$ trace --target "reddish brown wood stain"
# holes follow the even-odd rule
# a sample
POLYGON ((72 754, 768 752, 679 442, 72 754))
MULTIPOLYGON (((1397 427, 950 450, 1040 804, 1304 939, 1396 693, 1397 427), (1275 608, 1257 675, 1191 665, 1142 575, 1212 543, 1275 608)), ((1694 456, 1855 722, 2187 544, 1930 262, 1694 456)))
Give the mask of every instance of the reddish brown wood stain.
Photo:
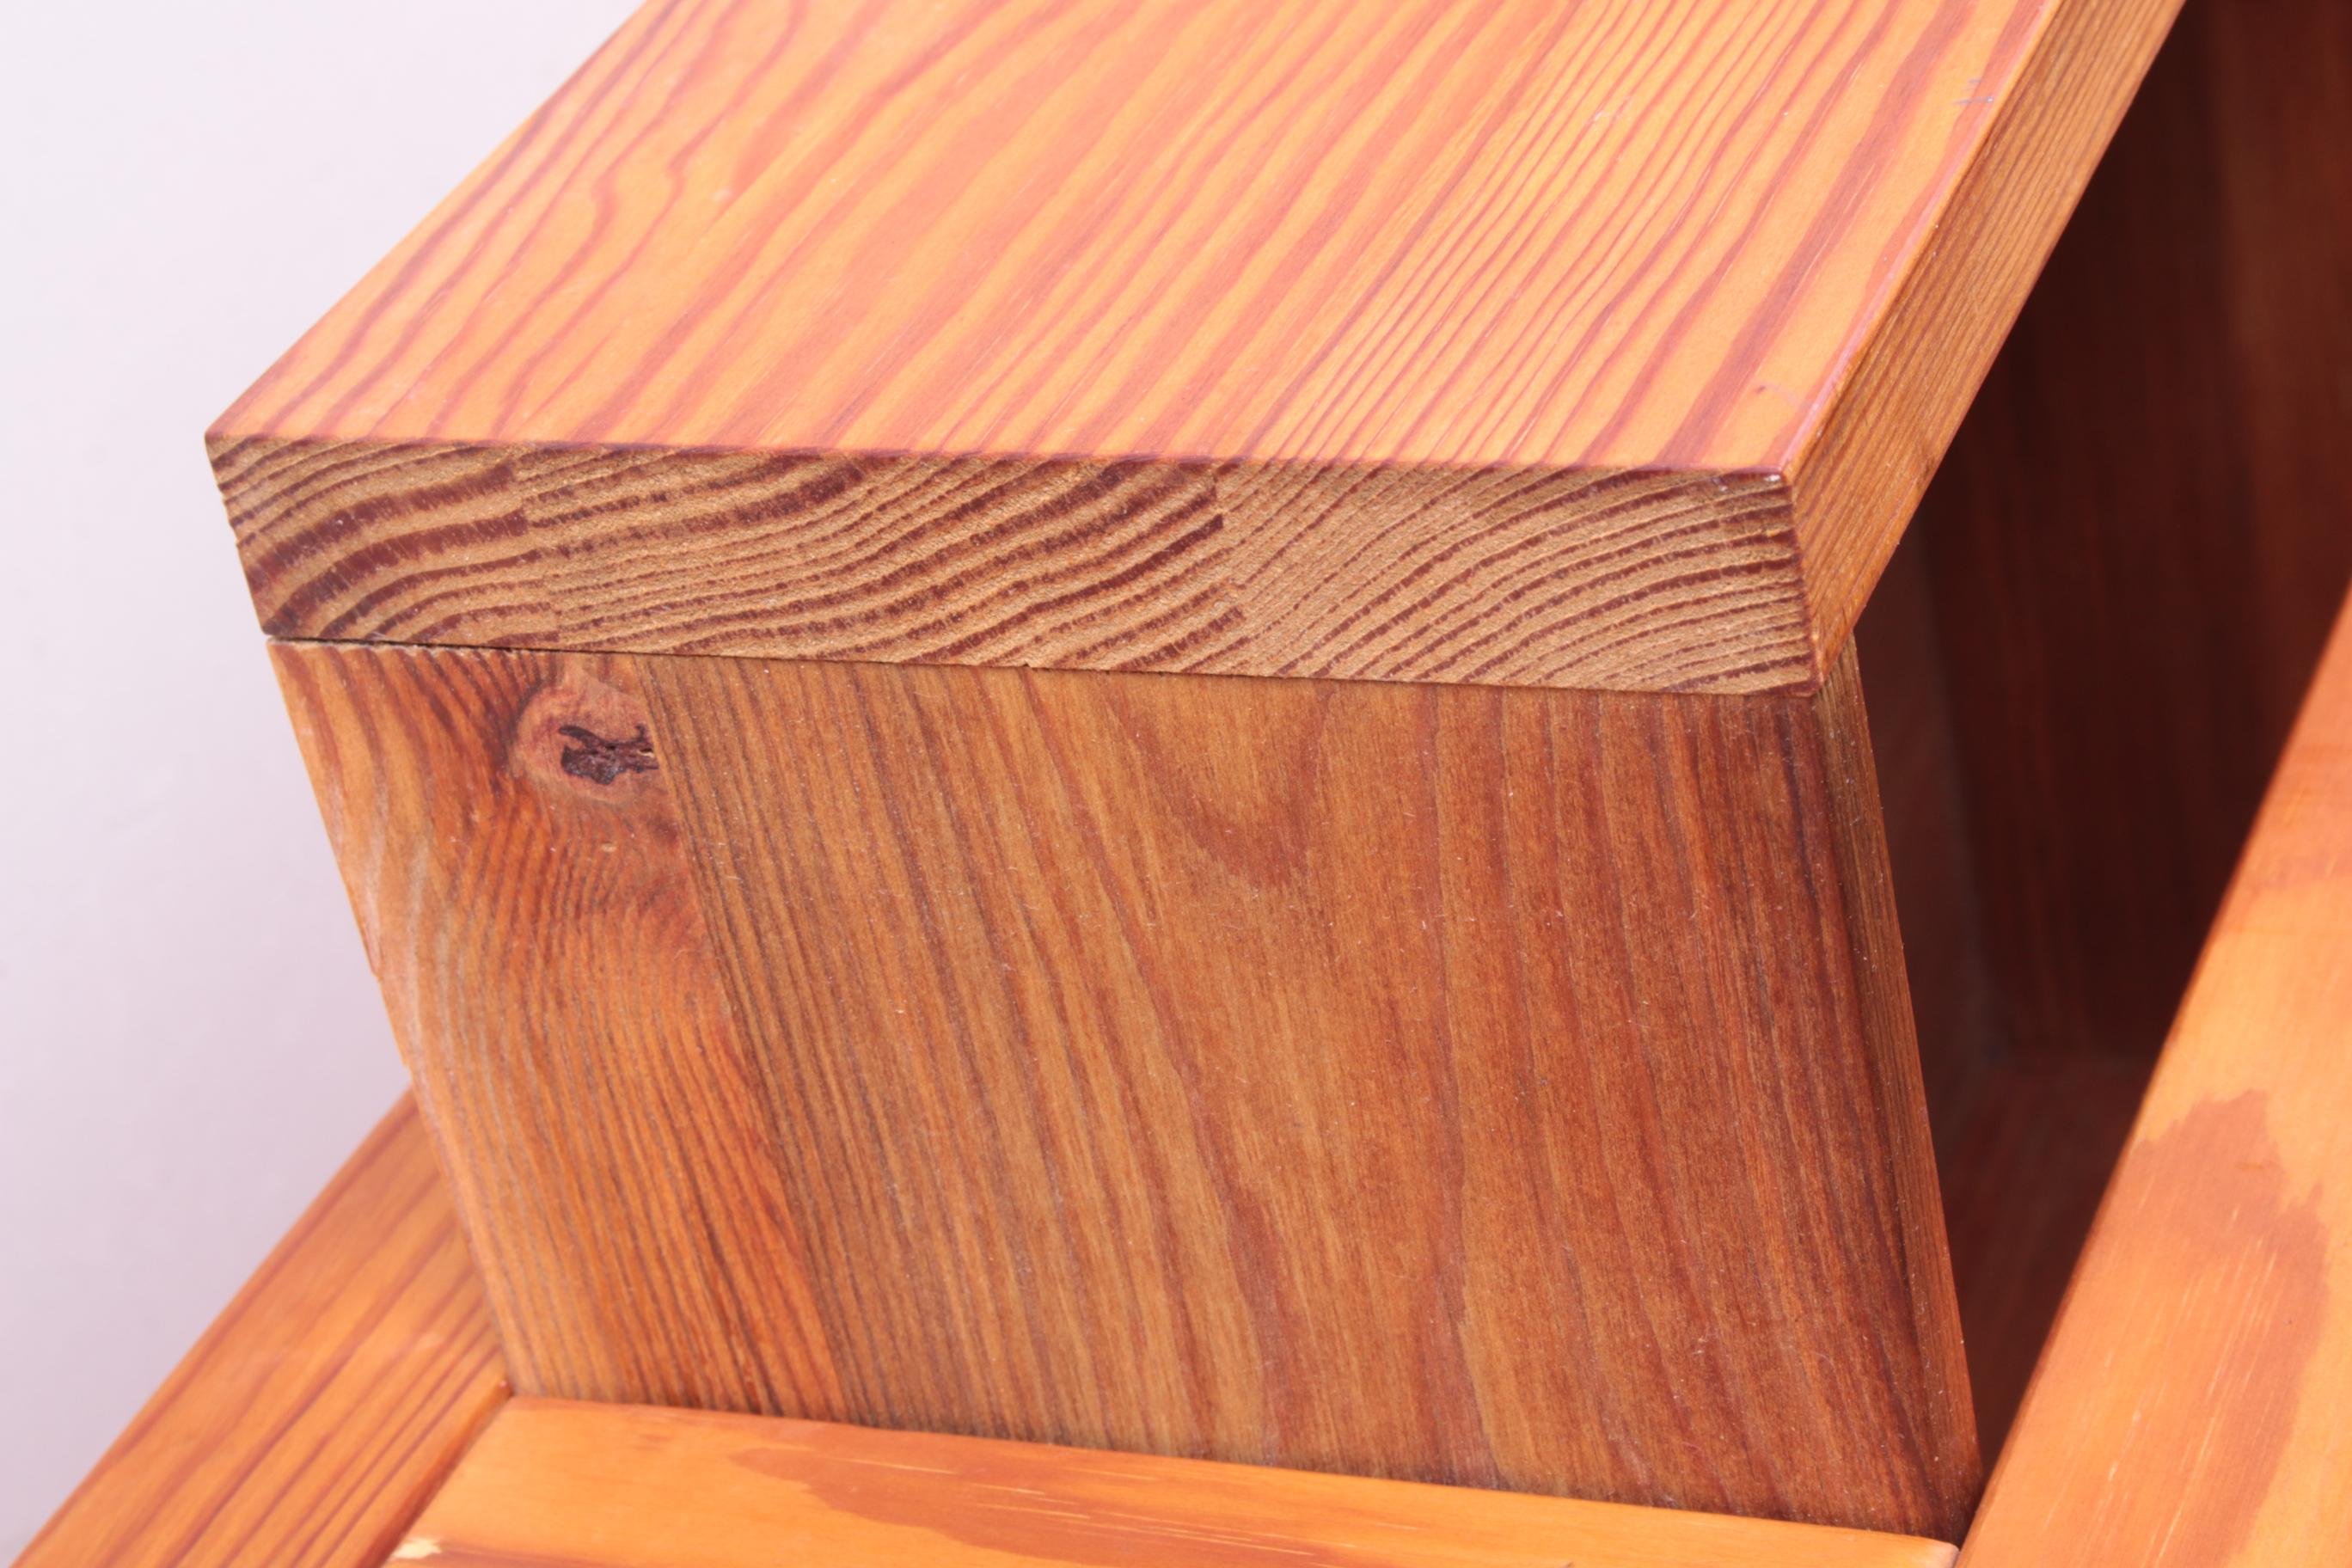
POLYGON ((218 423, 212 451, 265 624, 280 635, 510 646, 1652 689, 1802 690, 1819 682, 2171 9, 2172 0, 1896 0, 1877 5, 1300 0, 1276 14, 1250 0, 755 4, 656 0, 218 423))
POLYGON ((2133 1412, 2113 1462, 2135 1477, 2127 1488, 2085 1473, 2080 1484, 2101 1489, 2091 1509, 2116 1541, 2165 1539, 2174 1561, 2224 1563, 2242 1546, 2285 1450, 2292 1424, 2307 1391, 2303 1378, 2328 1315, 2328 1231, 2310 1196, 2292 1193, 2266 1123, 2267 1092, 2250 1090, 2225 1101, 2200 1103, 2166 1131, 2136 1144, 2122 1162, 2102 1225, 2128 1226, 2135 1241, 2131 1253, 2095 1261, 2082 1289, 2122 1289, 2143 1302, 2147 1312, 2108 1365, 2112 1398, 2133 1412), (2212 1331, 2210 1314, 2218 1300, 2262 1334, 2260 1353, 2248 1355, 2231 1335, 2212 1331))
POLYGON ((2136 1131, 1966 1547, 1969 1568, 2032 1568, 2060 1557, 2137 1568, 2336 1568, 2352 1549, 2352 1503, 2342 1411, 2352 1394, 2352 1248, 2347 1248, 2347 1193, 2352 1193, 2352 964, 2346 962, 2352 898, 2352 615, 2339 624, 2161 1061, 2136 1131))
POLYGON ((2311 1194, 2294 1193, 2267 1125, 2268 1092, 2252 1089, 2225 1100, 2200 1102, 2163 1132, 2135 1143, 2120 1164, 2074 1291, 2085 1298, 2132 1302, 2133 1319, 2100 1347, 2098 1378, 2071 1386, 2072 1419, 2107 1435, 2113 1447, 2095 1461, 2032 1478, 2038 1506, 2075 1523, 2083 1548, 2102 1563, 2222 1564, 2237 1561, 2286 1452, 2295 1419, 2312 1392, 2305 1378, 2332 1305, 2326 1265, 2332 1237, 2311 1194), (2129 1247, 2099 1248, 2106 1233, 2129 1235, 2129 1247))
POLYGON ((446 1142, 525 1390, 758 1410, 1918 1530, 1957 1531, 1978 1467, 1852 669, 1818 698, 1733 701, 1444 687, 290 646, 278 655, 402 1037, 446 1142), (602 785, 562 772, 551 754, 571 724, 606 736, 646 730, 659 768, 602 785))

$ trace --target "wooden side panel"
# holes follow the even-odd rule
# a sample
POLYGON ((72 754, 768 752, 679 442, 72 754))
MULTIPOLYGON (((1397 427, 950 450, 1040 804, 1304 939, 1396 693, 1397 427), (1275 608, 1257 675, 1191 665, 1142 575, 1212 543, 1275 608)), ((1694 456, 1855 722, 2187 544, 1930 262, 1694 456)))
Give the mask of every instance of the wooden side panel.
POLYGON ((2352 11, 2337 0, 2195 1, 2160 58, 1952 448, 1916 523, 1929 555, 1992 967, 2007 1039, 2024 1051, 2105 1050, 2150 1058, 2161 1043, 2352 570, 2352 475, 2344 439, 2352 414, 2352 11))
MULTIPOLYGON (((1803 442, 1790 463, 1812 636, 1818 648, 1834 650, 1858 619, 2020 309, 2179 7, 2180 0, 2055 0, 2038 8, 2033 45, 2012 79, 1972 79, 1951 110, 1998 111, 1989 132, 1919 235, 1907 276, 1858 337, 1832 395, 1807 420, 1803 442)), ((2060 407, 2053 423, 2063 430, 2072 411, 2060 407)))
POLYGON ((507 1407, 415 1528, 402 1555, 454 1568, 768 1568, 780 1561, 860 1568, 949 1562, 1013 1568, 1097 1568, 1110 1563, 1167 1568, 1949 1568, 1955 1549, 1939 1542, 1807 1525, 926 1434, 906 1434, 787 1420, 519 1399, 507 1407))
POLYGON ((485 1275, 519 1387, 667 1404, 731 1403, 834 1415, 841 1405, 808 1290, 757 1061, 747 1053, 714 965, 667 774, 626 743, 646 719, 628 661, 412 656, 370 659, 279 646, 276 663, 372 960, 485 1275))
POLYGON ((278 654, 369 939, 489 1269, 525 1391, 637 1398, 1936 1531, 1956 1531, 1976 1484, 1976 1458, 1863 725, 1848 665, 1820 700, 1706 700, 1463 688, 297 646, 278 654))
POLYGON ((365 1142, 25 1552, 16 1568, 377 1568, 507 1394, 488 1312, 425 1133, 412 1104, 404 1100, 365 1142))
POLYGON ((2352 1557, 2352 1436, 2343 1414, 2352 1404, 2352 616, 2340 626, 2206 952, 1966 1552, 1972 1568, 2082 1562, 2127 1568, 2336 1565, 2352 1557))
POLYGON ((2343 460, 2352 401, 2352 169, 2335 149, 2352 142, 2352 12, 2336 0, 2191 1, 2109 149, 1858 628, 1889 789, 1887 806, 1981 1436, 1994 1449, 2023 1389, 2352 568, 2352 468, 2343 460))

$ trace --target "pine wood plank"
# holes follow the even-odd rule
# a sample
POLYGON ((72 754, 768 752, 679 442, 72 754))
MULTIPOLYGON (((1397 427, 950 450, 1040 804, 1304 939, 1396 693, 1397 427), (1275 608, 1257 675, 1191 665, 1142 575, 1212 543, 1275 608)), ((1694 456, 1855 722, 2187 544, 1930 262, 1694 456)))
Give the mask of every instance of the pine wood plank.
POLYGON ((507 1394, 493 1327, 432 1151, 412 1103, 404 1099, 361 1148, 19 1559, 19 1568, 376 1568, 507 1394))
POLYGON ((809 1269, 782 1179, 763 1076, 728 997, 687 864, 667 774, 566 760, 590 755, 564 729, 625 740, 646 721, 633 661, 590 658, 566 666, 558 682, 546 661, 524 658, 340 659, 315 650, 276 648, 277 666, 420 1105, 443 1147, 518 1387, 668 1405, 732 1404, 828 1415, 845 1408, 805 1283, 809 1269))
POLYGON ((1341 1568, 1949 1568, 1955 1549, 1937 1542, 1820 1527, 1203 1462, 763 1418, 522 1399, 509 1404, 427 1510, 397 1555, 445 1568, 749 1568, 789 1560, 841 1568, 898 1568, 908 1564, 1037 1568, 1134 1563, 1162 1568, 1243 1568, 1307 1563, 1341 1568))
POLYGON ((1821 680, 2169 18, 2176 0, 1681 0, 1254 4, 656 0, 216 424, 211 450, 265 626, 280 636, 507 646, 1714 691, 1811 689, 1821 680))
POLYGON ((853 1420, 1958 1535, 1979 1477, 1869 762, 1850 663, 1820 696, 1745 700, 705 658, 279 645, 278 668, 422 1101, 446 1149, 522 1391, 853 1420))
POLYGON ((1971 1568, 2069 1562, 2281 1568, 2342 1563, 2352 1548, 2352 1441, 2343 1418, 2352 1395, 2352 616, 2341 620, 2233 883, 1963 1556, 1971 1568))

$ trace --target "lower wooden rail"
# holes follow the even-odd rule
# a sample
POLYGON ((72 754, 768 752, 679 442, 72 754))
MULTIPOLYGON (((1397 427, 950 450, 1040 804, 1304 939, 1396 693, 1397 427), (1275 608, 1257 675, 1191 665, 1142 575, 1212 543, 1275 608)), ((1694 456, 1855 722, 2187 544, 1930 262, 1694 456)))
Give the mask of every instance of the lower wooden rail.
POLYGON ((761 1417, 519 1397, 503 1407, 394 1555, 448 1568, 746 1568, 800 1562, 833 1568, 905 1568, 945 1564, 1034 1568, 1134 1563, 1159 1568, 1948 1568, 1955 1549, 1935 1541, 1834 1528, 1255 1467, 761 1417))
POLYGON ((2352 1556, 2352 614, 2337 628, 2241 864, 1963 1555, 1964 1568, 2032 1568, 2065 1562, 2119 1568, 2338 1565, 2352 1556))
POLYGON ((571 1568, 719 1568, 790 1560, 841 1567, 1149 1563, 1157 1568, 1949 1568, 1953 1547, 1908 1537, 1632 1506, 765 1418, 528 1399, 510 1401, 482 1291, 414 1104, 404 1100, 372 1135, 23 1556, 16 1568, 357 1568, 429 1559, 445 1567, 562 1562, 571 1568))

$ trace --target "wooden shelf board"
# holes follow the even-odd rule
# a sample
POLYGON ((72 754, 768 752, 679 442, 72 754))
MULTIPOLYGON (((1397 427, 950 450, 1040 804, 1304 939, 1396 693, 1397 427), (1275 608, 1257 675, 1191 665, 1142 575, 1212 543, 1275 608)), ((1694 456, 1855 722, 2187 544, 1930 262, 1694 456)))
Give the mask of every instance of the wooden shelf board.
POLYGON ((1886 5, 1411 0, 874 3, 655 0, 219 420, 212 449, 266 625, 286 637, 1712 691, 1809 689, 1826 669, 2171 16, 2177 0, 1890 0, 1886 5))
POLYGON ((1047 1568, 1133 1563, 1161 1568, 1267 1568, 1308 1563, 1336 1568, 1948 1568, 1954 1548, 1911 1537, 1514 1494, 770 1418, 520 1398, 505 1406, 394 1556, 453 1568, 517 1568, 560 1562, 571 1568, 744 1568, 790 1560, 841 1568, 1047 1568))

